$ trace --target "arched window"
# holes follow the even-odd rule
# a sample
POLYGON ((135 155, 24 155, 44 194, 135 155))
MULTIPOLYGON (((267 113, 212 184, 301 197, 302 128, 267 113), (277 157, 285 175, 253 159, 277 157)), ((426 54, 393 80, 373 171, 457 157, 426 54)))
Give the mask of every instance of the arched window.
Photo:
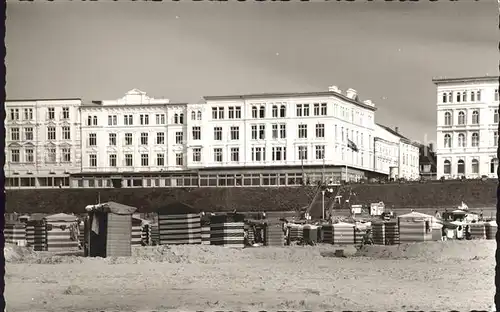
POLYGON ((452 100, 452 92, 449 92, 448 95, 448 102, 450 102, 451 104, 452 100))
POLYGON ((442 101, 443 103, 447 103, 447 93, 443 93, 442 96, 442 101))
POLYGON ((278 117, 278 106, 274 105, 272 107, 272 117, 278 117))
POLYGON ((471 93, 471 101, 475 101, 475 93, 473 90, 471 93))
POLYGON ((197 113, 197 119, 200 120, 202 119, 202 113, 203 112, 199 111, 197 113))
POLYGON ((490 163, 490 173, 494 174, 494 172, 495 174, 498 166, 498 160, 497 158, 493 158, 490 163))
POLYGON ((445 160, 444 163, 444 168, 443 166, 444 172, 444 174, 451 174, 451 162, 449 160, 445 160))
POLYGON ((472 124, 479 124, 479 111, 475 110, 472 113, 472 124))
POLYGON ((461 102, 461 92, 457 92, 456 97, 456 102, 461 102))
POLYGON ((284 118, 285 116, 286 118, 286 107, 285 105, 281 105, 280 110, 280 117, 284 118))
POLYGON ((458 124, 460 125, 464 125, 465 123, 465 112, 461 111, 458 114, 458 124))
POLYGON ((446 126, 448 126, 452 125, 452 116, 450 112, 445 112, 444 117, 444 122, 446 126))
POLYGON ((467 100, 467 94, 464 90, 464 92, 462 92, 462 102, 466 102, 467 100))
POLYGON ((459 174, 463 174, 461 175, 465 174, 465 165, 463 160, 459 160, 457 164, 457 173, 459 174))
POLYGON ((257 118, 258 116, 258 111, 257 107, 253 106, 252 109, 252 118, 257 118))
POLYGON ((466 145, 465 135, 463 133, 459 133, 461 134, 458 134, 458 147, 465 147, 466 145))
POLYGON ((474 147, 478 147, 479 145, 479 133, 475 133, 477 132, 473 133, 472 134, 472 146, 474 147))
POLYGON ((479 89, 476 93, 477 97, 477 101, 481 101, 481 92, 479 89))
POLYGON ((178 114, 174 114, 174 124, 178 124, 179 116, 178 114))
POLYGON ((479 172, 479 163, 477 159, 473 159, 471 163, 471 170, 473 174, 478 174, 479 172))
POLYGON ((193 111, 191 113, 191 120, 196 120, 196 113, 197 112, 193 111))
POLYGON ((445 148, 450 148, 452 147, 452 143, 451 136, 450 134, 445 134, 444 137, 444 144, 445 148))
POLYGON ((184 124, 184 115, 182 112, 179 116, 179 122, 180 124, 184 124))
POLYGON ((265 118, 265 106, 261 106, 259 110, 259 118, 265 118))

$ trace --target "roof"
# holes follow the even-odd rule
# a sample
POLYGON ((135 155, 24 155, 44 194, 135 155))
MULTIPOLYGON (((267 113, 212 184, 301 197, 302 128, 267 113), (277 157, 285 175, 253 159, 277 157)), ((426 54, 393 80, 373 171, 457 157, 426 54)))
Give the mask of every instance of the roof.
POLYGON ((132 215, 137 209, 137 208, 114 202, 110 201, 111 202, 108 202, 96 205, 92 205, 85 207, 86 211, 91 212, 98 212, 111 213, 119 215, 132 215))
POLYGON ((90 103, 83 103, 81 107, 81 108, 85 108, 110 107, 134 107, 155 106, 163 106, 182 105, 186 105, 189 103, 185 102, 181 102, 159 103, 153 103, 131 104, 109 104, 103 105, 102 102, 104 101, 93 101, 90 103))
POLYGON ((50 215, 45 217, 44 219, 48 222, 74 222, 78 220, 78 219, 75 215, 71 215, 63 213, 57 213, 59 214, 50 215))
POLYGON ((235 95, 213 96, 204 96, 203 98, 207 101, 225 100, 246 99, 272 98, 278 98, 301 97, 308 97, 331 96, 336 97, 343 100, 361 107, 374 111, 378 110, 376 107, 368 105, 362 102, 354 100, 342 94, 332 91, 322 91, 320 92, 313 92, 291 93, 268 93, 235 95))
POLYGON ((339 222, 332 225, 335 227, 355 227, 355 224, 343 222, 339 222))
POLYGON ((6 99, 5 102, 19 102, 36 101, 58 101, 77 100, 82 100, 82 98, 43 98, 33 98, 29 99, 6 99))
POLYGON ((436 78, 432 79, 432 82, 437 85, 438 84, 447 83, 468 82, 487 82, 492 81, 499 80, 500 78, 499 76, 479 76, 477 77, 471 77, 451 78, 436 78))
POLYGON ((397 218, 432 218, 430 219, 434 218, 433 216, 417 212, 412 212, 407 214, 401 215, 397 218))
POLYGON ((375 123, 379 126, 383 128, 390 133, 398 137, 406 143, 420 148, 420 144, 413 142, 409 139, 393 129, 387 126, 377 123, 375 123))
POLYGON ((175 202, 168 204, 157 210, 158 214, 166 215, 185 214, 198 213, 199 211, 187 204, 180 202, 175 202))

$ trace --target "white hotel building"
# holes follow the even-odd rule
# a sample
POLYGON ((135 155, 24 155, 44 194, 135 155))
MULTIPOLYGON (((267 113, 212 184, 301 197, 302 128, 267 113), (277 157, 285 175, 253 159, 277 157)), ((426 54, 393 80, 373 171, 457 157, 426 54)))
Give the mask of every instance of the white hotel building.
MULTIPOLYGON (((7 139, 8 187, 29 187, 19 182, 19 177, 29 176, 35 178, 34 187, 66 186, 75 187, 160 187, 183 186, 266 186, 293 185, 324 180, 357 179, 368 177, 418 178, 418 147, 395 130, 375 124, 375 105, 370 101, 359 101, 356 90, 349 89, 344 93, 334 86, 323 92, 260 94, 228 96, 208 96, 199 104, 172 103, 168 100, 150 98, 144 92, 134 89, 118 100, 84 103, 80 100, 32 101, 34 114, 39 118, 46 117, 37 129, 37 146, 48 147, 38 154, 39 159, 53 145, 61 156, 69 144, 73 155, 69 162, 57 155, 54 161, 29 163, 23 158, 16 157, 18 145, 28 144, 23 138, 12 135, 7 139), (71 125, 72 137, 50 135, 52 124, 61 128, 71 125), (61 176, 65 179, 64 184, 54 180, 50 185, 38 182, 38 178, 61 176), (52 118, 46 113, 53 108, 62 114, 70 110, 70 118, 52 118), (357 153, 347 146, 349 140, 358 148, 357 153)), ((23 107, 19 101, 6 101, 7 111, 14 109, 14 113, 6 124, 12 134, 16 122, 15 107, 23 107)))
POLYGON ((498 89, 499 77, 473 77, 469 78, 435 79, 433 81, 437 87, 437 147, 436 151, 437 161, 437 177, 456 178, 464 176, 468 178, 478 178, 484 176, 495 177, 498 164, 497 154, 498 136, 498 122, 499 96, 498 89))

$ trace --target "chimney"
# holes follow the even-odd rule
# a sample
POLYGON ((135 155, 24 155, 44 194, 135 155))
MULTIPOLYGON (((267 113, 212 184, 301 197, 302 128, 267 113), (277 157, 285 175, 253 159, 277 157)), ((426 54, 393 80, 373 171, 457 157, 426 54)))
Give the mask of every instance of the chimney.
POLYGON ((395 132, 398 133, 399 133, 399 127, 395 127, 395 132))
POLYGON ((332 92, 341 93, 340 89, 336 86, 333 85, 329 87, 328 90, 330 92, 332 92))
POLYGON ((431 151, 432 153, 433 149, 433 145, 431 142, 429 145, 429 151, 431 151))
POLYGON ((346 92, 346 96, 351 99, 355 99, 357 96, 357 91, 351 88, 349 88, 346 92))

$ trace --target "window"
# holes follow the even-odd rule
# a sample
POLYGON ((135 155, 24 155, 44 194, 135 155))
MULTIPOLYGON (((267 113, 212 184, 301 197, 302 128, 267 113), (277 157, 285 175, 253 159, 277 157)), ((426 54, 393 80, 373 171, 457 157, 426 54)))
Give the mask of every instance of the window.
POLYGON ((494 118, 492 119, 494 119, 494 123, 498 124, 499 120, 499 110, 497 109, 494 110, 494 116, 493 114, 494 118))
POLYGON ((272 116, 273 118, 277 118, 278 116, 278 107, 277 105, 273 105, 272 108, 272 116))
POLYGON ((234 119, 235 117, 235 108, 233 107, 228 107, 228 118, 230 119, 234 119))
POLYGON ((477 101, 481 101, 481 92, 479 89, 476 93, 476 97, 477 101))
POLYGON ((47 130, 47 136, 48 140, 56 140, 56 128, 54 127, 48 127, 47 130))
POLYGON ((183 124, 184 122, 184 114, 180 113, 180 114, 175 113, 177 114, 174 114, 174 124, 183 124))
POLYGON ((145 132, 141 133, 140 140, 140 144, 143 145, 148 145, 148 133, 143 133, 145 132))
POLYGON ((241 107, 236 107, 235 110, 235 118, 237 119, 241 119, 241 107))
POLYGON ((490 173, 494 174, 495 173, 496 173, 498 165, 498 160, 497 158, 493 158, 490 163, 490 173))
POLYGON ((493 140, 493 146, 496 146, 494 147, 498 146, 498 131, 494 131, 493 140))
POLYGON ((252 125, 251 128, 251 136, 252 140, 256 140, 258 136, 257 127, 257 125, 252 125))
POLYGON ((99 123, 98 122, 97 116, 93 116, 89 115, 87 121, 87 125, 90 126, 95 126, 99 123))
POLYGON ((90 133, 89 136, 89 146, 97 146, 97 137, 96 133, 90 133))
POLYGON ((89 156, 89 166, 92 167, 97 167, 97 155, 92 154, 90 155, 89 156))
POLYGON ((33 163, 34 161, 34 150, 32 149, 26 149, 25 152, 25 162, 28 163, 33 163))
POLYGON ((134 166, 133 165, 133 155, 131 154, 125 154, 125 166, 130 167, 134 166))
POLYGON ((442 96, 442 103, 447 103, 447 93, 443 93, 442 96))
POLYGON ((141 114, 140 117, 140 125, 149 125, 149 115, 143 114, 141 114))
POLYGON ((214 127, 214 140, 219 141, 223 140, 222 139, 222 127, 214 127))
POLYGON ((325 146, 323 145, 319 145, 315 146, 315 152, 316 160, 323 160, 325 157, 325 146))
POLYGON ((212 119, 224 119, 224 107, 212 107, 212 119))
POLYGON ((314 103, 313 106, 313 115, 315 116, 319 116, 320 114, 320 104, 318 103, 314 103))
POLYGON ((476 110, 472 112, 472 124, 479 124, 479 112, 476 110))
POLYGON ((175 134, 176 141, 176 144, 183 144, 184 139, 183 132, 181 131, 177 132, 175 134))
POLYGON ((459 102, 461 102, 461 94, 462 93, 458 92, 456 94, 456 100, 457 104, 459 102))
POLYGON ((230 136, 231 140, 239 140, 239 127, 237 126, 233 126, 231 127, 230 128, 230 136))
POLYGON ((296 116, 298 117, 302 117, 303 113, 302 115, 303 111, 302 104, 296 104, 296 116))
POLYGON ((258 116, 258 111, 257 107, 253 106, 252 107, 252 118, 257 118, 258 116))
POLYGON ((132 145, 133 137, 132 133, 125 133, 125 145, 132 145))
POLYGON ((218 110, 218 119, 224 119, 224 107, 219 107, 218 110))
POLYGON ((477 159, 473 159, 471 163, 471 170, 473 174, 478 174, 479 172, 479 163, 477 159))
POLYGON ((203 112, 199 111, 197 113, 197 120, 202 120, 202 113, 203 112))
POLYGON ((71 162, 71 149, 69 148, 63 148, 62 151, 62 162, 71 162))
POLYGON ((303 104, 303 116, 305 117, 309 116, 309 104, 303 104))
POLYGON ((265 118, 265 106, 260 106, 259 113, 259 117, 261 118, 265 118))
MULTIPOLYGON (((12 128, 11 131, 11 140, 14 141, 19 141, 20 139, 20 132, 19 128, 12 128)), ((54 130, 55 132, 55 127, 54 130)))
POLYGON ((10 119, 13 120, 19 120, 19 109, 10 109, 10 119))
POLYGON ((62 111, 62 119, 69 119, 69 108, 63 108, 62 111))
POLYGON ((149 166, 149 155, 147 154, 141 154, 141 166, 145 167, 149 166))
POLYGON ((298 146, 298 159, 301 160, 307 160, 307 146, 298 146))
POLYGON ((321 103, 320 109, 321 107, 321 113, 320 111, 321 116, 327 116, 327 103, 321 103))
POLYGON ((452 147, 452 143, 451 136, 450 134, 445 134, 444 137, 444 147, 446 148, 450 148, 452 147))
POLYGON ((286 138, 286 124, 280 124, 280 138, 282 139, 286 138))
POLYGON ((259 125, 259 138, 260 140, 264 140, 265 138, 265 125, 261 124, 263 125, 259 125))
POLYGON ((176 166, 183 166, 183 162, 184 156, 183 158, 183 153, 176 153, 175 157, 176 159, 176 166))
POLYGON ((55 118, 55 108, 48 108, 48 119, 50 120, 54 120, 55 118))
POLYGON ((462 92, 462 102, 466 102, 467 100, 467 92, 463 91, 465 92, 462 92))
POLYGON ((303 124, 299 124, 301 125, 298 125, 298 138, 307 138, 307 125, 303 124))
POLYGON ((214 148, 214 162, 222 162, 223 157, 222 156, 222 148, 214 148))
POLYGON ((273 147, 272 150, 272 160, 275 161, 285 161, 286 159, 286 147, 273 147))
POLYGON ((12 149, 11 152, 11 162, 14 163, 19 163, 20 161, 20 150, 18 149, 12 149))
POLYGON ((156 156, 156 165, 159 166, 163 166, 165 165, 165 161, 164 154, 162 153, 157 153, 156 156))
POLYGON ((116 167, 117 165, 117 155, 115 154, 110 154, 109 157, 109 167, 116 167))
POLYGON ((463 133, 459 133, 461 134, 458 134, 458 147, 464 147, 466 146, 466 142, 465 135, 463 133))
POLYGON ((277 139, 278 137, 279 132, 278 129, 278 124, 272 124, 272 139, 277 139))
POLYGON ((201 127, 197 126, 196 126, 192 128, 192 132, 193 140, 201 140, 201 127))
POLYGON ((193 148, 193 162, 201 162, 201 148, 193 148))
POLYGON ((231 162, 239 162, 239 148, 237 147, 232 147, 230 150, 231 158, 231 162))
POLYGON ((463 160, 459 160, 457 164, 457 173, 460 174, 465 174, 465 165, 463 160))
POLYGON ((325 136, 325 129, 324 124, 316 124, 316 137, 319 138, 324 138, 325 136))
POLYGON ((500 90, 496 89, 494 91, 494 99, 495 101, 499 101, 499 91, 500 90))
POLYGON ((191 113, 191 120, 196 120, 196 113, 197 112, 193 111, 191 113))
POLYGON ((471 143, 472 147, 478 147, 479 145, 479 133, 472 133, 472 138, 471 143))
POLYGON ((444 117, 444 124, 447 126, 451 126, 452 124, 452 116, 450 112, 445 112, 444 117))
POLYGON ((252 147, 251 149, 251 153, 252 161, 265 161, 265 147, 252 147))
POLYGON ((156 135, 156 143, 157 145, 161 145, 165 144, 165 133, 163 132, 157 132, 156 135))
POLYGON ((444 163, 444 168, 443 166, 444 174, 451 174, 451 162, 449 160, 445 160, 444 163))
POLYGON ((217 119, 218 115, 218 109, 216 107, 212 107, 212 119, 217 119))
POLYGON ((281 118, 285 118, 286 116, 286 107, 285 105, 281 105, 280 110, 280 116, 281 118))
POLYGON ((133 125, 133 115, 124 115, 124 125, 133 125))
POLYGON ((70 140, 71 138, 71 134, 70 127, 68 126, 63 126, 62 129, 62 134, 63 140, 70 140))
POLYGON ((46 163, 55 163, 56 161, 56 149, 51 147, 48 147, 46 153, 46 163))
POLYGON ((465 123, 465 113, 462 111, 461 110, 458 114, 458 124, 460 125, 464 125, 465 123))
POLYGON ((33 109, 31 108, 27 108, 29 109, 24 109, 24 119, 27 120, 33 120, 33 109))
POLYGON ((452 92, 449 92, 448 95, 448 102, 450 102, 451 104, 452 100, 452 92))
POLYGON ((166 118, 165 119, 165 114, 157 114, 155 115, 156 123, 157 125, 161 125, 165 124, 166 118))
POLYGON ((116 146, 117 142, 117 137, 116 133, 109 133, 108 136, 108 145, 111 146, 116 146))

